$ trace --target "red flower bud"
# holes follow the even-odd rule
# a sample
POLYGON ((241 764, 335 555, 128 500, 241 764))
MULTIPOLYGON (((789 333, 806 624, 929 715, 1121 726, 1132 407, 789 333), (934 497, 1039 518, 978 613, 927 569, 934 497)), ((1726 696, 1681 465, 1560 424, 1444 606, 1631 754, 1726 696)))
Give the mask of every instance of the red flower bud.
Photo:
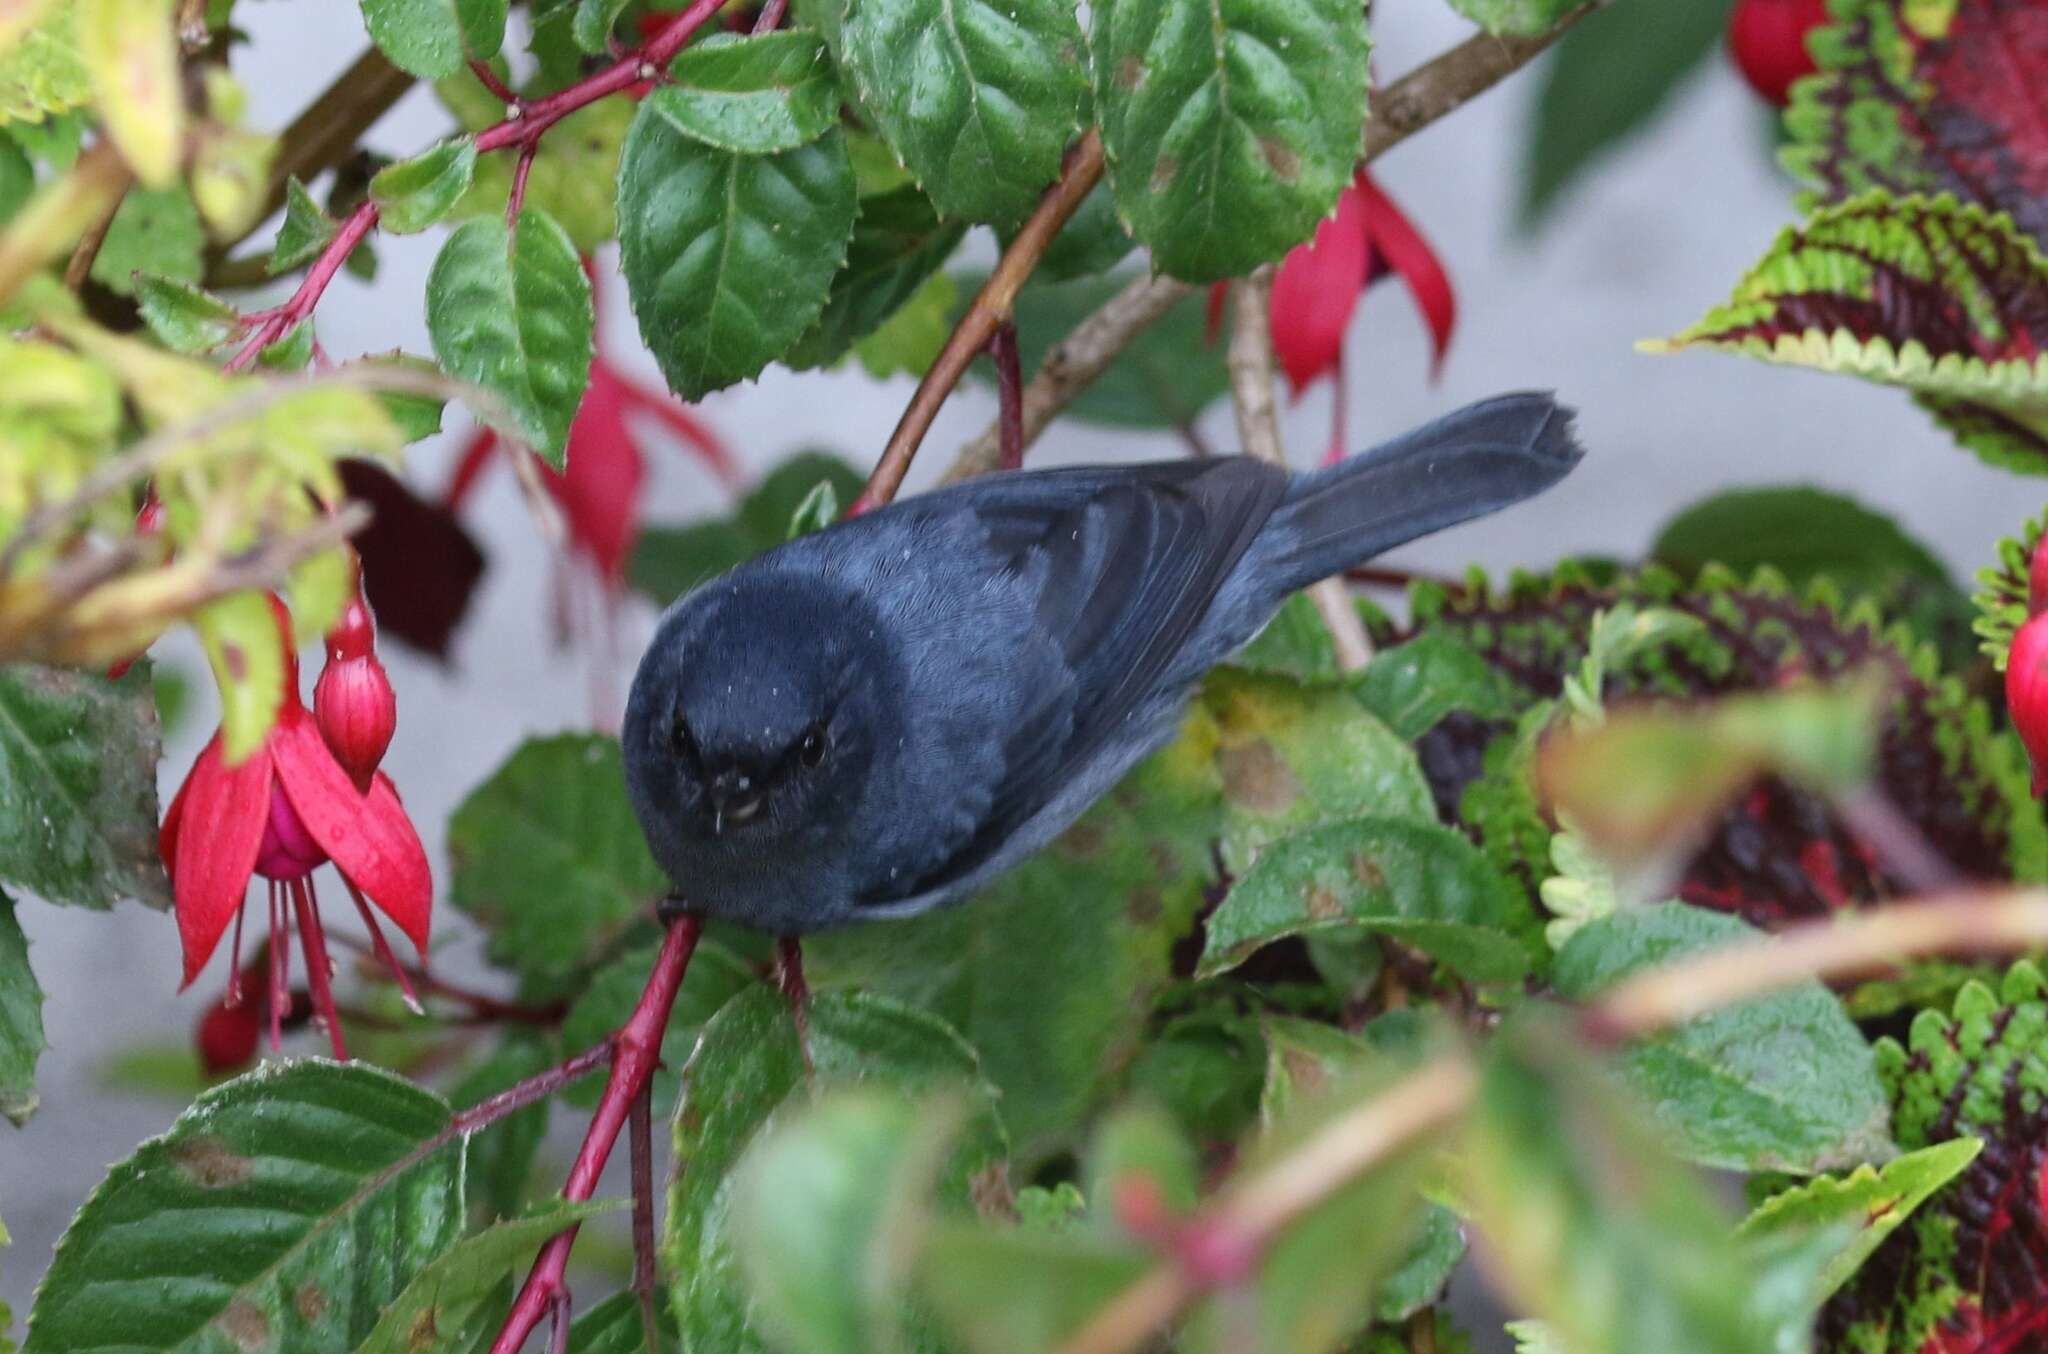
POLYGON ((374 774, 393 736, 397 714, 395 693, 384 668, 374 652, 338 657, 331 647, 329 659, 316 684, 314 694, 314 714, 323 741, 360 790, 367 795, 374 774))
POLYGON ((2048 609, 2048 533, 2044 533, 2042 540, 2036 544, 2029 566, 2029 589, 2028 616, 2035 616, 2048 609))
POLYGON ((2048 787, 2048 616, 2035 616, 2019 628, 2009 651, 2006 668, 2006 699, 2012 724, 2026 748, 2033 768, 2033 792, 2038 798, 2048 787))
POLYGON ((261 1019, 255 1001, 230 1002, 224 997, 204 1012, 197 1026, 195 1040, 201 1064, 208 1077, 219 1077, 239 1071, 254 1060, 260 1039, 261 1019))
POLYGON ((1744 77, 1759 94, 1776 106, 1786 106, 1793 83, 1817 69, 1806 42, 1809 32, 1827 21, 1826 0, 1740 0, 1731 15, 1728 31, 1729 50, 1744 77))

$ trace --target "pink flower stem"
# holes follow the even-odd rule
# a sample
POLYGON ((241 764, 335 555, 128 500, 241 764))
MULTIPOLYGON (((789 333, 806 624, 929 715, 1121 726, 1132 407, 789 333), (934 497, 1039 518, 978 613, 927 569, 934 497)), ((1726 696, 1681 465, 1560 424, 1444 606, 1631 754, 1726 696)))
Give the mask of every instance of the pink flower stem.
POLYGON ((269 1018, 272 1050, 282 1052, 282 1026, 284 1015, 291 1002, 289 990, 289 923, 282 901, 280 885, 274 880, 267 883, 270 931, 270 969, 269 1018))
POLYGON ((508 230, 515 233, 537 148, 533 143, 521 148, 516 163, 508 197, 506 216, 508 230))
MULTIPOLYGON (((475 145, 480 153, 516 146, 529 155, 547 129, 581 108, 659 74, 705 22, 716 14, 726 0, 698 0, 639 48, 628 52, 614 64, 549 96, 529 102, 512 99, 507 118, 477 134, 475 145)), ((247 370, 264 350, 311 316, 320 298, 351 253, 376 226, 380 208, 368 198, 353 211, 313 263, 299 288, 283 306, 248 317, 255 327, 252 335, 225 365, 230 373, 247 370)))
POLYGON ((787 8, 788 0, 769 0, 762 10, 752 29, 752 34, 757 35, 772 31, 780 25, 787 8))
POLYGON ((366 927, 377 957, 392 975, 400 988, 408 1008, 414 1014, 422 1016, 425 1012, 406 969, 389 945, 364 896, 354 884, 344 876, 344 883, 366 927))
MULTIPOLYGON (((589 1199, 636 1100, 643 1094, 659 1062, 661 1042, 678 991, 702 930, 702 919, 686 912, 670 925, 642 995, 630 1017, 611 1039, 612 1063, 610 1076, 561 1195, 572 1202, 589 1199)), ((491 1350, 491 1354, 515 1354, 543 1317, 565 1299, 564 1271, 578 1228, 573 1224, 543 1246, 491 1350)))
POLYGON ((650 1354, 661 1349, 655 1307, 656 1261, 655 1256, 651 1121, 651 1086, 634 1100, 629 1121, 629 1152, 632 1199, 632 1233, 634 1252, 632 1287, 638 1299, 646 1347, 650 1354))
POLYGON ((317 1016, 326 1026, 334 1056, 339 1061, 348 1061, 340 1017, 335 1006, 331 983, 332 971, 309 880, 302 878, 290 882, 289 887, 296 912, 308 975, 309 988, 317 1016))
POLYGON ((243 922, 245 907, 236 908, 232 945, 232 963, 225 996, 225 1004, 230 1007, 239 1006, 243 998, 242 978, 243 922))

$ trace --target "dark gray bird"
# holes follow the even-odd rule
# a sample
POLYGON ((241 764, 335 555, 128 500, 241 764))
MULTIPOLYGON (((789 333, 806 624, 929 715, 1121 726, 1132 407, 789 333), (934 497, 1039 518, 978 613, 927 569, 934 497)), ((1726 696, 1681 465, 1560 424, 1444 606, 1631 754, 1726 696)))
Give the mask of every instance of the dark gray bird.
POLYGON ((633 682, 621 738, 630 797, 651 848, 691 910, 785 935, 922 912, 963 897, 1056 836, 1140 760, 1172 737, 1186 698, 1204 672, 1254 637, 1290 593, 1417 537, 1524 500, 1560 480, 1580 459, 1567 412, 1545 394, 1511 394, 1476 404, 1327 470, 1299 475, 1244 457, 996 474, 901 502, 784 544, 684 596, 666 612, 633 682))

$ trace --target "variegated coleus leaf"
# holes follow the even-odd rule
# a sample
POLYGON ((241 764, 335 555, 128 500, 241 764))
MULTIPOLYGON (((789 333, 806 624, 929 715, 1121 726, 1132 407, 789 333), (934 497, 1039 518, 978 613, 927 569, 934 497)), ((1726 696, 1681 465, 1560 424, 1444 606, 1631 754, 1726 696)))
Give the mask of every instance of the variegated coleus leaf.
POLYGON ((1906 1041, 1882 1040, 1877 1044, 1878 1069, 1893 1099, 1895 1136, 1906 1151, 1967 1136, 1985 1144, 1970 1165, 1925 1203, 1878 1248, 1822 1310, 1816 1345, 1819 1354, 2024 1354, 2048 1343, 2048 1093, 2048 986, 2032 964, 2020 964, 1995 985, 1971 981, 1958 994, 1950 1010, 1923 1010, 1913 1021, 1906 1041))
POLYGON ((1820 73, 1797 84, 1784 120, 1793 141, 1784 154, 1788 167, 1815 186, 1801 202, 1806 211, 1880 187, 1895 194, 1944 192, 2012 215, 2023 232, 2048 249, 2048 117, 2042 116, 2041 91, 2048 86, 2048 9, 2035 0, 1830 0, 1830 25, 1811 37, 1820 73))
POLYGON ((1877 189, 1815 213, 1804 225, 1787 229, 1738 284, 1730 300, 1672 338, 1643 344, 1649 352, 1708 346, 1786 364, 1844 373, 1907 389, 1966 446, 1988 462, 2029 473, 2048 474, 2048 258, 2008 215, 1948 195, 1897 197, 1877 189))
POLYGON ((2015 536, 2003 538, 1997 544, 1997 563, 1977 572, 1978 589, 1973 598, 1978 614, 1972 628, 1980 639, 1983 652, 1990 656, 1998 669, 2003 670, 2015 632, 2030 616, 2031 560, 2048 530, 2048 512, 2030 519, 2015 536))

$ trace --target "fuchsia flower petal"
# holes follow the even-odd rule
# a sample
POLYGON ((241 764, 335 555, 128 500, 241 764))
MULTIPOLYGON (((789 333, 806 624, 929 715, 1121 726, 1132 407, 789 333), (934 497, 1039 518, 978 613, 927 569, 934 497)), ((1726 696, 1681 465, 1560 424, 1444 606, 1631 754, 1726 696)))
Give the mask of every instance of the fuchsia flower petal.
POLYGON ((1363 206, 1363 234, 1373 253, 1403 280, 1430 331, 1433 349, 1433 375, 1439 372, 1455 325, 1456 311, 1455 295, 1448 274, 1426 238, 1363 169, 1354 181, 1363 206))
POLYGON ((2033 769, 2033 793, 2039 798, 2048 788, 2048 614, 2033 617, 2018 629, 2009 651, 2005 676, 2006 699, 2012 723, 2028 753, 2033 769))
POLYGON ((183 985, 188 987, 207 962, 230 922, 241 908, 269 820, 273 766, 267 745, 237 767, 224 764, 219 733, 199 755, 160 832, 160 849, 172 878, 184 964, 183 985))
POLYGON ((1335 370, 1340 359, 1344 334, 1366 280, 1368 251, 1364 224, 1365 208, 1357 187, 1342 192, 1333 216, 1319 224, 1312 240, 1292 249, 1280 265, 1272 290, 1270 309, 1274 347, 1297 400, 1313 381, 1335 370))
POLYGON ((419 838, 385 774, 376 773, 368 795, 360 793, 321 739, 314 722, 302 708, 287 707, 269 740, 281 784, 309 834, 341 870, 424 952, 427 946, 431 919, 432 873, 419 838))
POLYGON ((638 536, 638 498, 645 474, 644 462, 624 417, 635 393, 601 356, 591 363, 589 382, 569 433, 566 472, 545 471, 546 481, 566 515, 572 540, 592 557, 604 577, 615 580, 623 577, 626 561, 638 536))

